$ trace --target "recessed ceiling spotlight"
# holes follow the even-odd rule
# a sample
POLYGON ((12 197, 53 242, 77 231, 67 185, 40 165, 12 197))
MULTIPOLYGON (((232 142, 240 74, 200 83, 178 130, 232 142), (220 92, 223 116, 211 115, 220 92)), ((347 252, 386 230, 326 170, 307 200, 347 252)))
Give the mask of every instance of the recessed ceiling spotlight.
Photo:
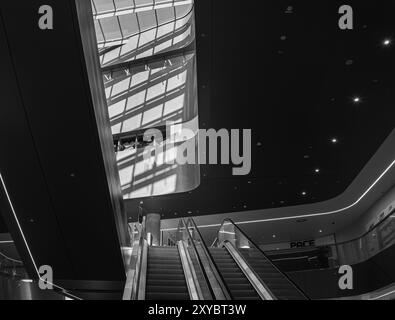
POLYGON ((354 97, 353 100, 354 103, 360 103, 361 102, 361 98, 359 97, 354 97))
POLYGON ((322 233, 324 231, 320 230, 319 229, 319 233, 322 233))
POLYGON ((306 196, 307 194, 306 190, 305 192, 304 190, 301 194, 303 195, 301 196, 306 196))
POLYGON ((294 10, 293 6, 288 6, 285 12, 287 14, 292 14, 293 12, 293 8, 294 10))
POLYGON ((336 138, 332 138, 331 141, 333 144, 337 144, 338 143, 338 139, 336 138))
POLYGON ((271 236, 274 238, 276 238, 276 235, 271 236))
POLYGON ((321 170, 318 168, 317 167, 314 171, 316 172, 314 173, 320 173, 321 170))
POLYGON ((386 46, 387 46, 391 45, 392 41, 390 39, 386 39, 383 41, 383 45, 386 46))

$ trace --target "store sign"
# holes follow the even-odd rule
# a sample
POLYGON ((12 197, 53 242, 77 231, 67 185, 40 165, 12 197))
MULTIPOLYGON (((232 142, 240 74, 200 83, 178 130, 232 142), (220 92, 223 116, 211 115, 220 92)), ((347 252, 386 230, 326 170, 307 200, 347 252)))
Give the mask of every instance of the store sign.
POLYGON ((290 247, 291 249, 298 248, 315 247, 315 240, 308 240, 306 241, 302 241, 292 242, 290 243, 290 247))

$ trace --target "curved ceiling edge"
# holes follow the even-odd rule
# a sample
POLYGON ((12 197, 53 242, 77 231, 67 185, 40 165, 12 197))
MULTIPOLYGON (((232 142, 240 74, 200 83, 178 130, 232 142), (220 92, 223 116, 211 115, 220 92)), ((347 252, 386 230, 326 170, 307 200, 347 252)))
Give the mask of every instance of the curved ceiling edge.
MULTIPOLYGON (((332 199, 323 202, 298 206, 270 209, 243 212, 244 218, 240 218, 240 212, 228 214, 221 213, 214 215, 197 217, 196 220, 199 227, 204 228, 219 227, 225 217, 237 217, 236 224, 242 225, 249 224, 290 220, 328 216, 346 212, 354 209, 368 198, 369 195, 386 192, 390 186, 388 183, 392 183, 393 179, 386 183, 382 181, 386 178, 395 177, 395 151, 393 147, 395 144, 395 131, 394 129, 376 153, 344 193, 332 199), (214 218, 218 220, 214 223, 206 223, 214 218), (289 215, 290 210, 294 212, 294 215, 289 215), (265 218, 258 218, 263 215, 268 216, 265 218), (339 209, 339 203, 341 204, 339 209)), ((165 225, 167 226, 162 230, 175 230, 171 219, 165 225)), ((370 206, 374 200, 371 200, 365 205, 370 206)))

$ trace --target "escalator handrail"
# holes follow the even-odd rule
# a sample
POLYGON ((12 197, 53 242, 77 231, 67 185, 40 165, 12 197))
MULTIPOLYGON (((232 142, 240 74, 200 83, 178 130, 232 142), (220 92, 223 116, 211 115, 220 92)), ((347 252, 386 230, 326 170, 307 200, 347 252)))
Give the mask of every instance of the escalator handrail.
MULTIPOLYGON (((237 225, 232 219, 228 218, 227 218, 225 219, 224 219, 218 232, 221 230, 225 223, 229 223, 233 225, 251 244, 263 255, 272 266, 275 270, 276 270, 290 282, 294 287, 305 299, 310 300, 309 298, 300 287, 300 286, 295 283, 286 273, 280 270, 264 252, 256 245, 254 241, 252 241, 250 237, 246 235, 244 231, 240 229, 237 225)), ((219 239, 218 235, 217 238, 219 239)))
POLYGON ((144 243, 146 240, 146 233, 145 235, 146 229, 146 218, 144 215, 143 220, 141 225, 142 225, 139 237, 138 254, 137 260, 136 263, 136 268, 135 275, 133 281, 132 292, 131 296, 132 300, 134 300, 138 299, 139 289, 140 279, 142 271, 141 269, 142 265, 142 261, 143 257, 142 256, 144 249, 144 243))
MULTIPOLYGON (((231 298, 233 298, 228 287, 217 266, 210 252, 209 251, 207 246, 193 218, 188 218, 187 222, 185 224, 189 238, 193 244, 197 252, 192 236, 189 231, 188 227, 190 222, 198 235, 199 238, 201 243, 202 243, 202 247, 207 257, 212 268, 214 268, 215 272, 218 276, 217 280, 225 296, 227 296, 231 298)), ((210 288, 210 293, 211 291, 211 286, 209 286, 210 288)), ((212 296, 215 298, 215 295, 212 296)), ((199 260, 200 258, 198 254, 199 260)))
POLYGON ((265 284, 260 277, 254 270, 249 263, 230 241, 226 240, 224 242, 224 246, 235 262, 239 267, 243 273, 262 300, 278 300, 275 296, 266 284, 265 284))
POLYGON ((189 254, 185 241, 178 241, 177 247, 181 261, 181 265, 182 265, 185 278, 188 290, 189 295, 191 300, 205 300, 201 290, 199 282, 197 278, 196 273, 194 269, 193 263, 189 254))
MULTIPOLYGON (((210 296, 211 295, 213 299, 215 299, 215 295, 212 289, 207 275, 203 264, 199 255, 196 247, 192 237, 190 233, 187 225, 184 219, 180 219, 180 220, 185 228, 187 233, 188 238, 192 244, 192 247, 198 262, 199 266, 202 271, 204 277, 210 292, 210 296)), ((180 230, 180 226, 179 224, 177 232, 178 231, 180 230)))

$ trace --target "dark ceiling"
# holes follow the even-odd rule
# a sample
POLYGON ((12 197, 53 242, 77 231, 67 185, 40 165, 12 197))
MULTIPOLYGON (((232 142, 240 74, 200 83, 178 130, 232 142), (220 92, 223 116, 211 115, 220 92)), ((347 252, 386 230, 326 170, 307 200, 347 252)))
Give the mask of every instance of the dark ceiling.
POLYGON ((374 1, 347 1, 354 8, 354 30, 343 31, 338 27, 339 9, 345 1, 323 0, 319 1, 307 0, 290 1, 268 0, 257 2, 213 0, 196 2, 200 126, 204 128, 252 129, 252 172, 246 177, 232 177, 231 166, 201 166, 201 186, 193 192, 145 199, 132 200, 128 206, 135 214, 138 203, 143 200, 146 212, 160 212, 166 218, 181 216, 211 214, 305 204, 327 200, 343 193, 394 128, 395 106, 395 1, 384 0, 374 1))
POLYGON ((8 230, 7 226, 6 226, 1 214, 1 211, 0 214, 0 233, 7 233, 8 231, 8 230))

